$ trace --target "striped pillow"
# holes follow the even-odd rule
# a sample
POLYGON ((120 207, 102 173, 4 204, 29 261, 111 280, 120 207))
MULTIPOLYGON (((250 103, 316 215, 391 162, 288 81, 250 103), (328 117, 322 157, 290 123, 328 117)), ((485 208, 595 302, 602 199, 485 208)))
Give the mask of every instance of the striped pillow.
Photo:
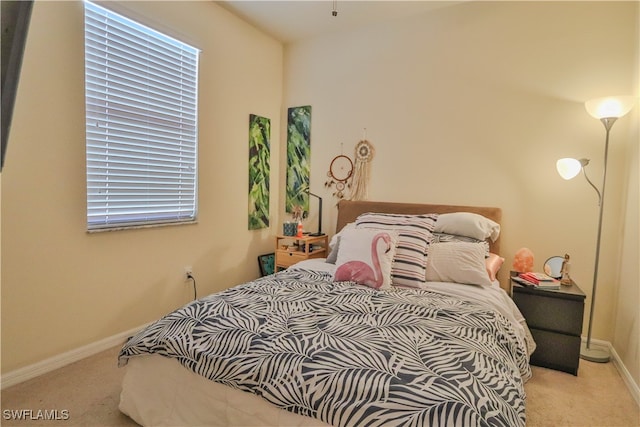
POLYGON ((427 249, 432 237, 432 233, 439 214, 424 214, 418 215, 371 213, 365 213, 358 216, 356 220, 356 228, 370 228, 388 230, 394 230, 398 232, 398 240, 397 247, 391 270, 392 284, 413 287, 418 287, 425 282, 425 270, 427 249))

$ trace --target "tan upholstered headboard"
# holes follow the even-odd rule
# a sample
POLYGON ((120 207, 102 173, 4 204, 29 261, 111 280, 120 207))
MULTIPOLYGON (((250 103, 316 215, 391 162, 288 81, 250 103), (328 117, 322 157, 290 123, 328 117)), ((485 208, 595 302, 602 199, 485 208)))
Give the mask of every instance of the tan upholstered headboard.
MULTIPOLYGON (((501 208, 470 206, 430 204, 403 203, 389 202, 361 201, 353 201, 341 200, 338 204, 338 215, 336 227, 336 232, 340 230, 349 222, 354 222, 358 215, 368 212, 385 213, 411 214, 468 212, 476 213, 484 216, 498 223, 501 223, 502 213, 501 208)), ((503 289, 510 293, 510 282, 507 275, 502 271, 498 278, 503 289)), ((492 253, 500 254, 500 237, 494 242, 490 242, 490 249, 492 253)))

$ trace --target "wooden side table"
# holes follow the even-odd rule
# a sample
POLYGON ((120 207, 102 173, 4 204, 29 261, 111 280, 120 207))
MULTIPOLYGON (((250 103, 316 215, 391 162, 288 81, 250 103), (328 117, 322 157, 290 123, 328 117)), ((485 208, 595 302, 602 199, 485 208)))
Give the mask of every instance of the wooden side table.
POLYGON ((317 258, 326 257, 328 253, 328 237, 326 234, 321 236, 313 236, 305 235, 302 237, 280 235, 276 236, 275 248, 275 271, 285 269, 294 264, 303 260, 317 258))
POLYGON ((525 318, 536 343, 536 349, 529 360, 532 365, 539 366, 562 371, 577 375, 579 364, 582 326, 584 311, 585 295, 579 287, 572 281, 570 286, 563 286, 558 290, 547 290, 521 286, 512 280, 513 300, 525 318))

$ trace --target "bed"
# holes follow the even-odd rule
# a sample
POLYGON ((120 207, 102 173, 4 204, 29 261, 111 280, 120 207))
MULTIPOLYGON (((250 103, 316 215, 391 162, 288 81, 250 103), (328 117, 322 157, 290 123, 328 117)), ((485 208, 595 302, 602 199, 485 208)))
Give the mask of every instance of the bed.
POLYGON ((469 206, 340 201, 336 231, 328 258, 306 260, 284 270, 194 301, 152 323, 127 341, 119 353, 119 364, 125 368, 119 409, 139 424, 153 426, 362 426, 389 425, 442 426, 525 426, 525 383, 531 376, 528 359, 536 346, 523 318, 508 295, 509 278, 500 282, 495 274, 500 268, 499 245, 500 209, 469 206))

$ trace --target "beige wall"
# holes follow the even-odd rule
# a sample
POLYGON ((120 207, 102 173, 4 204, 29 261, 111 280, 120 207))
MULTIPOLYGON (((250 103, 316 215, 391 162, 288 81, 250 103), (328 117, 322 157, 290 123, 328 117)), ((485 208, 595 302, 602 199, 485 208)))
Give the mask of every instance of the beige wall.
MULTIPOLYGON (((634 136, 636 143, 631 144, 629 160, 629 186, 627 194, 624 227, 621 242, 622 249, 619 285, 615 310, 615 331, 613 339, 613 345, 625 366, 635 380, 636 384, 640 384, 640 259, 639 244, 640 234, 639 187, 640 179, 638 169, 640 154, 638 147, 638 135, 637 131, 634 136)), ((635 118, 637 127, 640 115, 636 114, 635 118)))
MULTIPOLYGON (((503 210, 503 254, 507 259, 504 270, 509 270, 516 249, 528 246, 535 254, 535 268, 540 269, 548 256, 571 254, 573 277, 588 296, 584 327, 586 333, 592 283, 598 215, 597 195, 582 178, 564 182, 555 171, 555 161, 563 156, 592 158, 588 173, 599 184, 602 170, 605 131, 603 125, 586 113, 582 102, 600 96, 634 93, 635 63, 637 59, 638 2, 467 2, 408 19, 306 40, 287 46, 285 53, 285 104, 290 105, 305 103, 313 105, 311 189, 327 197, 325 216, 327 224, 336 220, 331 195, 323 186, 330 160, 343 151, 349 155, 365 130, 377 153, 371 168, 370 199, 500 206, 503 210)), ((637 166, 627 160, 637 146, 637 108, 632 115, 619 120, 612 129, 598 292, 592 338, 613 341, 619 278, 620 241, 625 230, 636 232, 625 243, 625 259, 637 266, 637 182, 629 187, 626 180, 637 179, 637 166), (625 213, 624 202, 636 206, 625 213)), ((638 294, 637 268, 626 273, 620 299, 638 294)), ((619 318, 638 323, 637 304, 620 304, 619 318)), ((637 346, 625 335, 615 340, 616 346, 634 345, 625 361, 638 366, 637 346)))
MULTIPOLYGON (((280 113, 282 100, 283 45, 236 18, 212 2, 111 2, 107 5, 201 49, 199 92, 199 223, 194 225, 87 234, 85 182, 83 2, 35 2, 2 180, 2 373, 10 371, 125 331, 155 319, 192 299, 192 285, 183 280, 183 266, 193 266, 200 296, 259 276, 256 255, 272 250, 272 231, 247 231, 248 145, 248 123, 250 113, 272 118, 272 152, 278 153, 280 113)), ((275 216, 278 197, 277 174, 272 173, 272 211, 275 216)), ((278 156, 274 153, 271 167, 278 170, 278 156)))
MULTIPOLYGON (((639 247, 640 235, 640 176, 639 172, 640 156, 639 142, 640 116, 640 104, 631 113, 631 119, 634 123, 630 130, 628 165, 628 179, 621 244, 621 255, 619 285, 615 310, 615 331, 613 341, 613 345, 625 366, 635 381, 636 386, 640 385, 640 251, 639 247)), ((638 94, 640 90, 640 49, 636 48, 635 54, 634 93, 638 94)), ((635 38, 640 41, 640 27, 636 26, 635 38)), ((640 8, 636 13, 636 22, 640 22, 640 8)))

